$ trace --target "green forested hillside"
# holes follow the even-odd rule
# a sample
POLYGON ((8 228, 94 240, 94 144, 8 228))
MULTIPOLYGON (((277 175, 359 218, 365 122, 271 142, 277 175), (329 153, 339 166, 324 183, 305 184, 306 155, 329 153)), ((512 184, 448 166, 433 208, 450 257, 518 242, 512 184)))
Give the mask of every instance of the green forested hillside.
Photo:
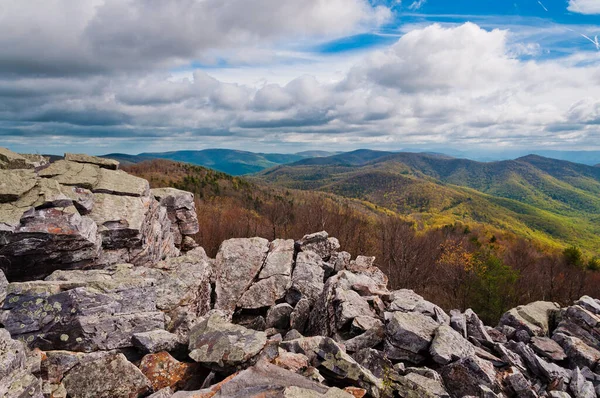
POLYGON ((265 171, 257 175, 257 179, 285 187, 307 190, 319 190, 368 201, 412 217, 424 227, 445 225, 456 221, 486 224, 494 228, 509 230, 523 236, 532 237, 553 245, 575 244, 593 253, 600 252, 600 168, 535 156, 530 156, 508 161, 484 163, 435 155, 404 153, 390 153, 370 151, 358 151, 326 158, 309 159, 265 171))

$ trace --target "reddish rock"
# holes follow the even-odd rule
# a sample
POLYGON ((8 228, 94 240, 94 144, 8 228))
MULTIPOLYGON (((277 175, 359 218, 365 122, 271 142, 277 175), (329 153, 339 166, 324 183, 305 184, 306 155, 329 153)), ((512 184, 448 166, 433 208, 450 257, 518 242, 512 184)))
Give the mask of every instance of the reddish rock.
POLYGON ((353 387, 347 387, 343 390, 347 393, 351 394, 353 397, 358 398, 363 398, 367 393, 367 391, 361 388, 353 387))
POLYGON ((157 391, 170 386, 174 391, 189 386, 191 382, 203 380, 202 374, 202 369, 198 364, 192 363, 186 363, 178 361, 166 352, 146 355, 143 359, 139 367, 141 371, 149 380, 154 391, 157 391))

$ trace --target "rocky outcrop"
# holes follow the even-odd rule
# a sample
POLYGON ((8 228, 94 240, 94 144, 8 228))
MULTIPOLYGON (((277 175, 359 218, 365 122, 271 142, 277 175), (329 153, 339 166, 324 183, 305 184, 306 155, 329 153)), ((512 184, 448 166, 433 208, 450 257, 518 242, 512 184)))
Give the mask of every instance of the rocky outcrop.
POLYGON ((565 309, 554 303, 538 302, 510 309, 495 328, 485 325, 473 310, 447 312, 410 290, 388 290, 386 276, 375 266, 374 257, 355 257, 341 250, 338 240, 321 231, 298 240, 233 239, 223 242, 215 259, 208 258, 203 249, 185 241, 198 227, 191 194, 171 189, 149 190, 146 182, 120 172, 116 163, 87 156, 71 155, 49 166, 0 170, 0 257, 9 279, 0 273, 0 397, 148 397, 404 397, 596 397, 600 391, 600 301, 585 296, 565 309))
POLYGON ((195 234, 198 230, 193 194, 169 189, 151 192, 147 181, 118 170, 118 162, 86 155, 66 154, 64 159, 48 165, 46 159, 16 154, 0 147, 0 234, 0 267, 10 280, 26 280, 45 277, 57 269, 72 269, 91 268, 120 263, 149 266, 163 259, 177 255, 185 237, 195 234))

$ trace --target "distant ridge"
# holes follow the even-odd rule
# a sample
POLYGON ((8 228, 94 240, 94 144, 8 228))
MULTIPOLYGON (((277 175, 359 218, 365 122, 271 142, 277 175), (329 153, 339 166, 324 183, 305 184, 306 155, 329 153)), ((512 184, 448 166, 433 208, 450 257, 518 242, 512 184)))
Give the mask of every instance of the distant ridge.
POLYGON ((428 226, 441 226, 457 222, 474 222, 512 231, 525 237, 534 237, 552 244, 576 244, 589 250, 597 250, 600 240, 600 168, 536 155, 527 155, 514 160, 482 162, 433 154, 360 150, 324 158, 303 160, 263 171, 255 177, 280 187, 329 192, 351 198, 365 200, 412 217, 428 226))
POLYGON ((133 155, 116 153, 104 155, 103 157, 114 159, 126 164, 133 164, 153 159, 165 159, 193 164, 206 167, 235 176, 256 173, 269 168, 284 164, 292 163, 307 158, 315 158, 334 155, 336 153, 323 151, 307 151, 294 154, 262 153, 256 153, 245 151, 225 149, 208 149, 196 151, 194 150, 186 151, 179 151, 156 153, 142 153, 138 155, 133 155))

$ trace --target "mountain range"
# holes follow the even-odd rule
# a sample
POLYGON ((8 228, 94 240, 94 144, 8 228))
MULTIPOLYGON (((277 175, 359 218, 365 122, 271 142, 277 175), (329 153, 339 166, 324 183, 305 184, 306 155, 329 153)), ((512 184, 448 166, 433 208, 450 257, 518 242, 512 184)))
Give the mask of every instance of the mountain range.
MULTIPOLYGON (((293 163, 305 159, 327 157, 340 154, 343 152, 313 151, 307 151, 290 154, 272 153, 256 153, 245 151, 225 149, 207 149, 203 150, 178 151, 150 153, 143 153, 136 155, 117 153, 109 154, 102 156, 117 160, 126 165, 138 163, 153 159, 164 159, 189 163, 210 168, 236 176, 256 173, 280 165, 293 163)), ((465 151, 458 151, 445 149, 437 150, 414 150, 413 153, 421 153, 487 162, 513 159, 532 154, 555 159, 596 166, 600 165, 600 151, 543 151, 521 152, 515 151, 498 154, 490 154, 465 151)), ((376 153, 381 153, 391 154, 408 152, 404 151, 383 152, 379 151, 370 151, 376 153)))
POLYGON ((114 159, 119 161, 124 164, 134 164, 153 159, 164 159, 188 163, 206 167, 235 176, 255 173, 278 165, 291 163, 308 158, 315 158, 334 155, 337 153, 322 151, 308 151, 291 154, 265 153, 256 153, 244 151, 224 149, 208 149, 197 151, 180 151, 157 153, 142 153, 138 155, 133 155, 117 153, 104 155, 103 157, 114 159))
POLYGON ((304 159, 291 164, 279 166, 256 174, 255 180, 286 188, 329 192, 346 197, 364 200, 410 217, 424 227, 452 224, 456 221, 481 224, 500 230, 506 230, 553 245, 575 244, 591 251, 597 251, 600 244, 600 168, 533 155, 511 160, 485 163, 436 154, 398 153, 364 150, 321 158, 304 159))

